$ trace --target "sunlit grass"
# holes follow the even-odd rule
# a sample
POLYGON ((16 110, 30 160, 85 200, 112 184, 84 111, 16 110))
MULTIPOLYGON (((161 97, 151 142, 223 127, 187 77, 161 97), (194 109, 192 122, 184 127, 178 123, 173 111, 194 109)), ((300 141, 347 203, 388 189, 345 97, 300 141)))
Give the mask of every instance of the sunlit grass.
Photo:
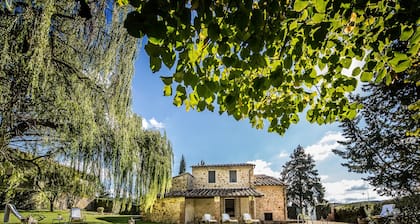
MULTIPOLYGON (((87 211, 82 211, 84 219, 84 223, 122 223, 127 224, 129 219, 132 217, 136 220, 136 224, 154 224, 150 222, 139 221, 138 216, 128 215, 103 214, 95 212, 87 211)), ((62 210, 60 211, 56 211, 52 212, 48 211, 19 211, 22 216, 27 217, 31 214, 40 224, 45 223, 51 224, 52 223, 68 223, 70 215, 70 210, 62 210), (63 220, 58 220, 59 216, 61 216, 63 220), (45 217, 40 221, 40 217, 45 217)), ((20 222, 12 213, 9 220, 8 224, 20 224, 20 222)), ((0 222, 2 222, 4 217, 4 211, 0 211, 0 222)))

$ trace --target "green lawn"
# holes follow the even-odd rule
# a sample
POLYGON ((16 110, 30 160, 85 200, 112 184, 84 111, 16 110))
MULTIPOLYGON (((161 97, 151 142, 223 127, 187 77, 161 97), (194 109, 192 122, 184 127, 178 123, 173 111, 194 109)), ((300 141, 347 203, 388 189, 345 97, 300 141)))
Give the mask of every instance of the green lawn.
MULTIPOLYGON (((96 212, 82 211, 84 217, 85 223, 122 223, 127 224, 129 219, 132 217, 138 220, 138 216, 128 215, 124 215, 106 214, 102 215, 96 212)), ((55 223, 59 223, 57 219, 60 214, 63 218, 60 223, 64 223, 69 221, 70 210, 65 210, 63 211, 56 211, 52 212, 48 211, 18 211, 25 217, 31 215, 38 220, 40 216, 46 217, 37 223, 49 223, 47 224, 55 223)), ((13 215, 11 215, 9 222, 11 224, 13 223, 20 224, 19 220, 13 215)), ((4 211, 0 211, 0 223, 3 222, 4 215, 4 211)), ((136 221, 136 224, 154 224, 150 222, 136 221)))

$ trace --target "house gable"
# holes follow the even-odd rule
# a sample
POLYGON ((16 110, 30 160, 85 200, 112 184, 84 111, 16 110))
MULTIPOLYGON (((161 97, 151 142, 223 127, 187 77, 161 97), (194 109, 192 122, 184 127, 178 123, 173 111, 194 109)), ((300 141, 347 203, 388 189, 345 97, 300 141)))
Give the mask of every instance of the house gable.
POLYGON ((192 174, 194 177, 194 188, 247 188, 252 187, 254 180, 253 170, 256 165, 244 163, 242 164, 228 164, 206 165, 202 165, 192 166, 192 174), (215 181, 210 181, 209 174, 211 178, 213 172, 215 176, 215 181))

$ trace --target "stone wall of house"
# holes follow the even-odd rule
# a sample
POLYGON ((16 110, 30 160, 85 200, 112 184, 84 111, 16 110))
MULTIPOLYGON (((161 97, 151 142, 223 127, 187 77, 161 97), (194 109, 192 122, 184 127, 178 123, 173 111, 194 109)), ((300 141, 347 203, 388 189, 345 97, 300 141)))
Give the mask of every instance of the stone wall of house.
POLYGON ((248 197, 242 197, 244 198, 240 198, 240 206, 239 204, 240 210, 238 216, 234 218, 240 219, 242 217, 244 213, 251 213, 249 214, 253 213, 250 211, 250 198, 248 197))
POLYGON ((220 211, 220 199, 219 197, 219 201, 215 201, 215 198, 201 198, 199 199, 194 199, 194 215, 197 219, 201 220, 202 216, 207 213, 210 214, 216 218, 217 220, 221 218, 219 216, 218 218, 220 211))
POLYGON ((286 206, 285 190, 285 186, 256 186, 256 190, 264 194, 264 197, 259 197, 255 199, 256 211, 256 218, 261 219, 259 220, 264 220, 264 213, 272 213, 273 220, 277 221, 282 220, 286 220, 287 209, 286 206))
POLYGON ((172 180, 172 184, 171 191, 184 191, 190 189, 192 190, 194 177, 190 174, 188 173, 184 173, 173 178, 172 180))
POLYGON ((168 198, 158 199, 154 205, 152 211, 144 215, 146 220, 158 223, 177 224, 184 223, 185 212, 184 208, 185 208, 185 197, 177 197, 173 198, 168 198))
POLYGON ((188 199, 188 197, 185 201, 185 223, 189 223, 194 224, 198 218, 195 216, 195 212, 194 199, 188 199))
POLYGON ((193 167, 192 172, 193 177, 194 175, 194 188, 237 188, 250 187, 254 180, 253 170, 253 166, 228 166, 218 167, 204 166, 202 167, 193 167), (229 177, 229 170, 236 170, 237 176, 237 182, 231 184, 229 177), (215 171, 216 180, 215 183, 208 183, 208 171, 215 171))

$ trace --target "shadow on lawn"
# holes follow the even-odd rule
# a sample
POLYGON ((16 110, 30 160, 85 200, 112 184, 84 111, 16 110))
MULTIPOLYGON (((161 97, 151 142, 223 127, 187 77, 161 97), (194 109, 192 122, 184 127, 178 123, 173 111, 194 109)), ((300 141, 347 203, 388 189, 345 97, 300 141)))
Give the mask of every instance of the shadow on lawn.
POLYGON ((95 219, 101 220, 112 223, 128 223, 128 221, 130 217, 111 216, 106 216, 108 217, 98 217, 95 219))
POLYGON ((139 220, 139 217, 133 216, 108 216, 106 217, 97 217, 96 219, 112 223, 122 223, 127 224, 129 219, 132 217, 136 220, 135 223, 138 224, 148 224, 151 222, 147 222, 139 220))

